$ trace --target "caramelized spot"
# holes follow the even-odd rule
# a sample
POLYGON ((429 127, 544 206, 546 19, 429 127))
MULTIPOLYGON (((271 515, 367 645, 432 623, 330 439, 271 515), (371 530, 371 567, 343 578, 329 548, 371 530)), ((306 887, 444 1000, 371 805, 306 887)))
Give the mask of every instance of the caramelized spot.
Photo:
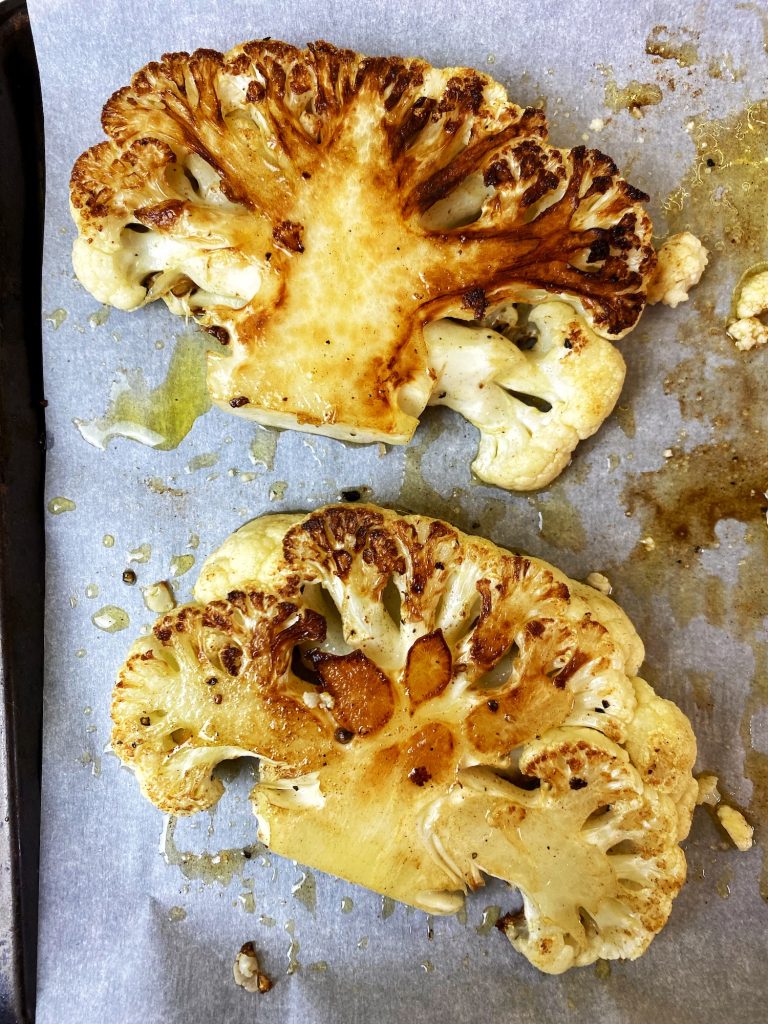
POLYGON ((394 699, 390 682, 385 674, 359 649, 349 654, 338 656, 315 650, 309 656, 322 681, 324 689, 334 698, 333 716, 341 728, 359 735, 366 735, 381 729, 391 718, 394 708, 394 699))
POLYGON ((440 629, 421 637, 414 643, 408 652, 403 682, 404 687, 410 699, 411 707, 415 708, 424 701, 435 697, 444 691, 451 679, 452 665, 451 653, 440 629))
POLYGON ((454 743, 453 735, 447 726, 439 722, 431 722, 412 735, 407 746, 403 752, 403 758, 405 774, 409 781, 418 785, 423 785, 428 781, 445 782, 452 776, 455 768, 454 743), (424 779, 419 783, 417 779, 424 779))

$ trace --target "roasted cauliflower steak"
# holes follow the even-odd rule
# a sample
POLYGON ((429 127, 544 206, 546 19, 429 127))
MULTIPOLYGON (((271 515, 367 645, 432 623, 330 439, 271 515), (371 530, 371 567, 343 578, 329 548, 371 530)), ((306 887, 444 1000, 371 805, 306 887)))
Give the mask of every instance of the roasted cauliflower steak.
POLYGON ((159 619, 151 635, 137 640, 119 674, 113 694, 113 750, 134 770, 144 794, 166 813, 186 814, 212 806, 223 790, 213 771, 220 761, 246 755, 260 758, 259 780, 251 795, 260 839, 275 852, 433 913, 453 913, 488 874, 509 883, 509 909, 499 923, 515 947, 543 972, 556 973, 603 958, 636 958, 662 927, 686 875, 680 842, 688 833, 696 795, 694 735, 684 714, 637 677, 644 647, 625 615, 609 598, 533 558, 509 552, 438 520, 362 505, 328 506, 307 516, 265 516, 232 535, 203 567, 193 602, 159 619))
MULTIPOLYGON (((576 429, 548 431, 547 424, 521 428, 529 396, 506 389, 504 411, 519 460, 530 445, 553 447, 548 471, 495 471, 490 479, 520 489, 546 482, 558 473, 579 438, 595 431, 614 406, 623 381, 623 361, 608 340, 626 335, 641 314, 655 260, 645 195, 624 181, 609 156, 582 146, 567 150, 549 145, 543 111, 515 106, 500 83, 468 68, 437 69, 420 59, 366 57, 319 41, 302 50, 270 39, 245 43, 228 52, 171 53, 143 68, 106 103, 101 120, 108 139, 80 155, 71 176, 71 208, 78 230, 72 257, 78 278, 98 300, 129 311, 162 298, 175 313, 193 317, 222 343, 222 350, 209 355, 208 388, 217 406, 263 424, 310 431, 356 442, 407 443, 431 399, 463 411, 453 373, 433 351, 430 326, 459 320, 481 354, 496 311, 511 305, 563 301, 580 330, 600 337, 609 362, 572 357, 552 366, 553 377, 579 366, 579 393, 597 396, 585 421, 582 400, 576 429)), ((497 331, 491 345, 524 366, 538 355, 497 331)), ((558 407, 553 418, 569 424, 573 416, 558 407)), ((488 459, 482 455, 473 468, 482 477, 488 459)))

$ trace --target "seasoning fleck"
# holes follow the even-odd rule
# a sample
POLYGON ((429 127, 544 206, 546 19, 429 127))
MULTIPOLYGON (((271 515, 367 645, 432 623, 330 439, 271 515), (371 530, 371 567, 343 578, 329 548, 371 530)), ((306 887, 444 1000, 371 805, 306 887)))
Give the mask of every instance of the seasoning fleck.
POLYGON ((100 590, 99 585, 95 583, 91 583, 86 586, 84 591, 86 598, 93 599, 99 596, 100 590))
POLYGON ((187 916, 187 912, 180 906, 174 906, 170 908, 168 915, 168 919, 172 922, 176 923, 185 920, 187 916))
POLYGON ((108 548, 112 548, 114 546, 115 540, 114 536, 106 533, 102 539, 102 543, 104 547, 108 548))
POLYGON ((347 914, 352 912, 354 905, 353 899, 349 897, 343 897, 340 904, 340 908, 343 913, 347 914))

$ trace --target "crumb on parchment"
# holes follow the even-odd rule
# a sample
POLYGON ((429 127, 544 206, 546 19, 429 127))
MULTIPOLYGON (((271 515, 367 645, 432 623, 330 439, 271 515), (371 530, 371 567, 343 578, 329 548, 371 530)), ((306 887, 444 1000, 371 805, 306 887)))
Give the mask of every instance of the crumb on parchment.
POLYGON ((271 989, 273 984, 270 978, 261 972, 258 958, 253 942, 246 942, 241 948, 238 953, 233 966, 233 974, 236 984, 250 992, 266 993, 271 989))
POLYGON ((699 805, 705 804, 711 806, 717 805, 720 801, 720 794, 718 788, 718 778, 715 774, 706 773, 701 775, 697 778, 698 792, 696 803, 699 805))
POLYGON ((742 813, 736 809, 727 805, 720 805, 716 812, 722 826, 738 849, 744 853, 752 847, 754 828, 746 820, 742 813))
POLYGON ((689 298, 689 291, 698 284, 708 262, 708 252, 699 239, 690 232, 685 231, 671 236, 665 241, 657 253, 658 261, 648 286, 647 301, 652 305, 660 302, 673 308, 689 298))

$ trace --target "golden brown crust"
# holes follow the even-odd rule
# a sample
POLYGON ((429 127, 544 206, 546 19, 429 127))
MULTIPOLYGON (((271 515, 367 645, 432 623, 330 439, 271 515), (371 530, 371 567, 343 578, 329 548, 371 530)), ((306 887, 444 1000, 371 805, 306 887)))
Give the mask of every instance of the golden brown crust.
POLYGON ((460 891, 480 887, 486 873, 506 880, 522 892, 526 912, 502 919, 510 941, 544 971, 556 972, 603 957, 638 956, 665 922, 686 870, 677 842, 688 830, 695 744, 686 718, 631 674, 638 667, 632 629, 604 596, 569 582, 552 567, 465 535, 443 522, 369 506, 333 505, 282 526, 282 560, 269 554, 280 545, 280 531, 261 543, 251 523, 242 563, 255 569, 254 551, 261 551, 271 566, 256 586, 237 574, 235 534, 205 577, 219 578, 218 599, 177 609, 157 622, 152 636, 137 642, 118 679, 113 696, 113 748, 135 771, 147 796, 165 810, 181 814, 209 806, 219 798, 222 785, 211 776, 217 762, 242 755, 260 756, 259 782, 252 795, 263 837, 274 851, 437 913, 456 910, 460 891))
POLYGON ((563 295, 579 306, 601 334, 618 337, 632 327, 643 309, 647 279, 655 262, 650 223, 640 204, 646 197, 625 182, 608 156, 581 146, 567 152, 547 145, 544 113, 515 106, 489 77, 471 69, 437 71, 420 59, 370 58, 319 41, 303 50, 270 39, 246 43, 225 54, 209 50, 169 54, 143 68, 106 103, 101 121, 109 139, 78 159, 71 178, 72 203, 81 237, 96 248, 129 250, 124 228, 136 223, 220 261, 226 248, 262 278, 243 308, 212 298, 200 283, 159 266, 132 284, 150 300, 173 294, 204 326, 226 329, 240 358, 210 378, 216 401, 225 406, 244 396, 243 414, 291 417, 296 424, 331 430, 336 423, 356 426, 367 436, 408 437, 416 421, 403 407, 406 386, 424 388, 428 367, 421 327, 430 320, 453 315, 481 319, 489 303, 563 295), (485 188, 469 220, 435 212, 474 180, 485 188), (209 203, 193 168, 203 168, 224 201, 209 203), (301 359, 302 385, 293 387, 284 361, 301 359), (347 318, 338 320, 324 308, 333 302, 346 306, 347 318), (363 341, 367 352, 360 369, 352 355, 363 341))

